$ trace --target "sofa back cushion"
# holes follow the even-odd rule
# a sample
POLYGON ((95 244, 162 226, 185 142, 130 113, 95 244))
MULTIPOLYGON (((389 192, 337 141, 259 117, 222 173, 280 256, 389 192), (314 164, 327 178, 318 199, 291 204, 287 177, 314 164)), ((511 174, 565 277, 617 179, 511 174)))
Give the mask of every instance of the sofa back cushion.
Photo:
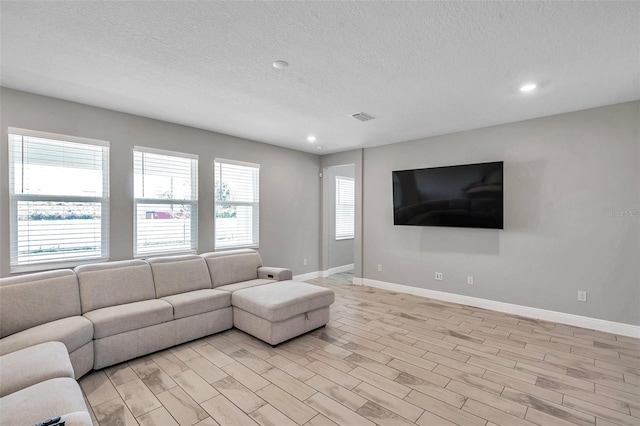
POLYGON ((148 263, 142 260, 130 260, 95 264, 82 265, 75 268, 79 284, 81 305, 83 313, 106 307, 152 299, 156 297, 151 269, 148 263))
POLYGON ((159 298, 176 294, 192 291, 211 288, 211 282, 209 272, 205 261, 202 257, 195 255, 181 256, 161 257, 146 259, 151 267, 155 286, 156 296, 159 298))
POLYGON ((242 249, 229 251, 206 253, 201 255, 206 261, 209 271, 213 288, 225 285, 259 278, 258 277, 258 268, 262 266, 262 261, 260 255, 257 251, 249 249, 242 249))
POLYGON ((81 314, 80 298, 77 279, 75 274, 72 270, 66 269, 31 274, 0 279, 0 338, 52 321, 81 314))

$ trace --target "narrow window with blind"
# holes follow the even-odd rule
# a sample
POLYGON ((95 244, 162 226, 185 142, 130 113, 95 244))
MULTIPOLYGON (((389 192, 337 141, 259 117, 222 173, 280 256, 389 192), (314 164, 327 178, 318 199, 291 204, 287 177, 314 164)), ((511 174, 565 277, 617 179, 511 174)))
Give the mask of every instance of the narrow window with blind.
POLYGON ((147 256, 153 254, 161 254, 195 252, 197 248, 198 175, 198 156, 135 146, 134 151, 134 227, 134 256, 147 256))
POLYGON ((337 176, 336 181, 335 231, 335 240, 351 239, 354 238, 355 220, 355 194, 354 179, 349 177, 337 176))
POLYGON ((215 249, 224 249, 244 247, 257 248, 259 243, 259 165, 228 160, 215 159, 215 249))
POLYGON ((107 260, 109 256, 109 193, 108 170, 109 146, 108 142, 13 128, 8 128, 9 154, 10 228, 10 272, 21 272, 76 265, 83 261, 107 260))

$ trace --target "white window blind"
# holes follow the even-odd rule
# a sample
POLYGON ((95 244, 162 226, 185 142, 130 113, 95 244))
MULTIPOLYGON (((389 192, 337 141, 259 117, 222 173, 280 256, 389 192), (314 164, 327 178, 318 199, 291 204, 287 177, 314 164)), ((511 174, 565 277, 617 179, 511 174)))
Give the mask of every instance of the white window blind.
POLYGON ((134 211, 135 217, 134 250, 136 256, 145 256, 150 254, 192 252, 197 250, 197 239, 198 183, 197 179, 198 169, 198 156, 146 148, 135 146, 134 151, 134 211))
POLYGON ((12 272, 44 269, 57 265, 73 265, 83 260, 108 259, 109 201, 108 164, 109 152, 108 142, 39 132, 21 129, 8 128, 9 148, 10 230, 10 266, 12 272))
POLYGON ((259 243, 259 165, 255 164, 237 162, 228 160, 215 159, 215 249, 222 249, 244 247, 257 247, 259 243))
POLYGON ((355 196, 354 179, 337 175, 336 180, 336 197, 335 220, 335 240, 348 239, 354 238, 355 220, 355 196))

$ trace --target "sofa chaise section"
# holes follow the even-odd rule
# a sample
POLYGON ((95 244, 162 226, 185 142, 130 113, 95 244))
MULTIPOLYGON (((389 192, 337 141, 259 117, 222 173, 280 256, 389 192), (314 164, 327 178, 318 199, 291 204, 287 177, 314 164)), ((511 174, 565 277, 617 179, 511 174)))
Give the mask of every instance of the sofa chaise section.
POLYGON ((160 257, 147 259, 152 271, 157 298, 170 304, 173 308, 173 319, 175 323, 175 344, 179 344, 226 330, 233 327, 233 314, 231 306, 231 296, 229 292, 212 289, 210 275, 205 261, 202 257, 195 255, 160 257))
POLYGON ((292 270, 287 268, 263 267, 261 256, 257 251, 250 249, 241 249, 239 250, 205 253, 201 255, 205 260, 208 267, 212 285, 214 289, 233 292, 237 290, 268 284, 277 281, 292 280, 292 270))
POLYGON ((305 283, 288 280, 274 283, 269 285, 246 288, 233 292, 232 297, 235 327, 272 345, 276 345, 285 341, 303 334, 327 324, 329 320, 330 306, 334 301, 334 292, 329 289, 305 283))
POLYGON ((83 316, 92 322, 94 327, 94 368, 99 369, 169 347, 174 345, 175 328, 172 305, 165 301, 156 299, 152 272, 148 263, 141 260, 130 260, 77 266, 75 270, 78 278, 82 312, 83 316))
POLYGON ((59 341, 65 344, 77 379, 93 368, 93 324, 87 319, 82 317, 78 281, 73 271, 66 269, 24 275, 0 279, 0 356, 49 341, 59 341))

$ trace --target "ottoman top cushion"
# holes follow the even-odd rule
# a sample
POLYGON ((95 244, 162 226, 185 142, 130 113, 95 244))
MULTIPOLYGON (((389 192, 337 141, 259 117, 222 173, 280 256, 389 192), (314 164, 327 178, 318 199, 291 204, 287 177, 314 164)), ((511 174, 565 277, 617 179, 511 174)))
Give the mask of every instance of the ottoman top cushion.
POLYGON ((334 292, 329 289, 305 283, 293 281, 280 281, 255 287, 239 290, 232 293, 232 305, 245 311, 272 322, 282 321, 304 313, 331 305, 334 301, 334 292))

